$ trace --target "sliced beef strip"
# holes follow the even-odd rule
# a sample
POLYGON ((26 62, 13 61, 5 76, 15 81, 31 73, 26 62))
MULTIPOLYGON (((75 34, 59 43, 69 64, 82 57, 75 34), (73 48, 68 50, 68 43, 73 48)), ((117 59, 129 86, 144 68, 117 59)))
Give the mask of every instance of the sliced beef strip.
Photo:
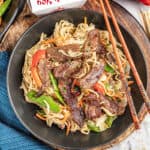
POLYGON ((104 66, 105 64, 102 60, 100 63, 96 64, 95 65, 91 70, 84 78, 80 79, 80 84, 81 88, 89 88, 93 87, 93 86, 98 80, 102 74, 104 70, 104 66))
POLYGON ((112 114, 117 115, 122 115, 123 114, 125 110, 125 106, 122 106, 120 102, 109 99, 109 97, 104 96, 100 95, 100 98, 102 103, 101 103, 103 107, 111 112, 112 114))
POLYGON ((113 114, 114 115, 122 115, 124 113, 125 109, 125 106, 127 105, 122 105, 120 102, 112 100, 108 97, 102 95, 98 95, 101 97, 97 98, 95 94, 89 94, 89 95, 83 98, 83 100, 86 105, 84 112, 85 112, 85 115, 87 119, 91 119, 92 121, 92 119, 100 117, 103 113, 102 108, 103 107, 113 114))
POLYGON ((46 59, 42 59, 39 61, 38 68, 38 72, 41 80, 43 84, 43 86, 47 86, 46 87, 50 85, 49 74, 48 76, 49 71, 47 67, 47 60, 46 59))
POLYGON ((58 85, 62 95, 64 97, 65 101, 70 108, 71 110, 73 120, 81 127, 83 125, 84 117, 84 113, 82 109, 83 108, 78 107, 77 103, 77 99, 71 92, 71 82, 73 81, 69 80, 59 79, 58 81, 58 85))
POLYGON ((116 62, 113 54, 111 53, 110 53, 106 56, 108 60, 110 63, 115 63, 116 62))
POLYGON ((64 62, 68 60, 68 57, 59 52, 58 53, 58 48, 56 47, 52 47, 54 48, 48 48, 46 52, 46 56, 48 60, 55 61, 64 62))
POLYGON ((100 107, 95 106, 91 105, 86 105, 85 108, 85 113, 86 119, 90 119, 91 120, 101 117, 103 114, 103 113, 100 107))
POLYGON ((72 61, 61 64, 60 66, 55 68, 54 70, 54 74, 56 78, 70 78, 71 76, 72 75, 78 71, 80 69, 81 65, 81 60, 76 61, 78 60, 74 61, 72 61))
POLYGON ((80 51, 80 45, 76 44, 71 44, 69 45, 62 46, 56 47, 52 47, 47 49, 46 52, 47 52, 46 55, 47 59, 54 61, 63 62, 64 62, 71 59, 77 59, 82 57, 83 56, 71 57, 67 56, 61 53, 60 50, 62 50, 66 52, 69 51, 74 51, 72 52, 76 51, 80 51))
MULTIPOLYGON (((103 58, 106 54, 107 52, 103 44, 101 44, 100 39, 100 33, 98 29, 95 29, 91 31, 88 34, 87 39, 84 44, 83 48, 82 48, 84 53, 83 54, 82 60, 83 60, 82 66, 79 71, 79 74, 83 72, 84 72, 84 61, 85 63, 87 59, 90 58, 93 52, 96 52, 97 56, 98 59, 103 58)), ((93 70, 96 68, 97 68, 96 66, 93 70)))
POLYGON ((100 101, 94 93, 92 93, 88 94, 88 95, 83 97, 83 101, 88 104, 90 105, 99 106, 100 106, 100 101))
POLYGON ((70 44, 66 45, 58 47, 58 49, 60 49, 66 52, 69 51, 80 51, 81 49, 80 50, 80 45, 78 44, 70 44))
POLYGON ((85 116, 84 115, 83 109, 80 107, 73 107, 75 108, 71 108, 73 119, 81 128, 83 125, 85 116))
POLYGON ((95 52, 94 51, 98 54, 100 54, 100 56, 104 56, 106 54, 106 50, 103 44, 101 43, 100 38, 100 33, 98 29, 95 29, 91 30, 88 34, 87 39, 84 45, 85 56, 88 55, 89 51, 91 52, 95 52))
POLYGON ((95 96, 97 95, 91 94, 87 95, 87 96, 83 98, 83 100, 85 103, 85 107, 84 111, 85 113, 86 119, 88 119, 92 120, 96 118, 99 118, 103 113, 101 109, 100 100, 95 96))

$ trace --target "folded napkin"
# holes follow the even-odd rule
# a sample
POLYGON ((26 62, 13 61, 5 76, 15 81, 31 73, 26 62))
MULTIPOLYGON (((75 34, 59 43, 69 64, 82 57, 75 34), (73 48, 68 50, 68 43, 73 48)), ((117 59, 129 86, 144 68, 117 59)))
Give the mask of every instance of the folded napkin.
POLYGON ((35 138, 25 129, 17 118, 13 111, 11 106, 10 105, 10 104, 7 92, 6 81, 6 75, 7 69, 10 53, 5 51, 6 52, 0 52, 0 150, 42 150, 48 150, 51 148, 35 138))

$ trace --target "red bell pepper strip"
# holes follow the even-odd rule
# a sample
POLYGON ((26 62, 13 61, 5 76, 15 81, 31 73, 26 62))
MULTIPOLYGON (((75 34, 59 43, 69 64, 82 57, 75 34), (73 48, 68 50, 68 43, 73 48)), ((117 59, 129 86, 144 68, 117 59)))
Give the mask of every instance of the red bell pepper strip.
POLYGON ((95 83, 94 85, 94 89, 98 92, 103 95, 105 95, 105 90, 104 89, 99 83, 95 83))
POLYGON ((39 50, 33 55, 32 60, 32 67, 37 67, 38 64, 40 60, 41 59, 45 58, 46 52, 46 50, 39 50))
POLYGON ((42 86, 42 82, 40 78, 37 70, 37 66, 40 60, 44 58, 45 58, 46 52, 46 50, 39 50, 33 55, 32 59, 31 72, 33 78, 35 82, 39 88, 42 86))

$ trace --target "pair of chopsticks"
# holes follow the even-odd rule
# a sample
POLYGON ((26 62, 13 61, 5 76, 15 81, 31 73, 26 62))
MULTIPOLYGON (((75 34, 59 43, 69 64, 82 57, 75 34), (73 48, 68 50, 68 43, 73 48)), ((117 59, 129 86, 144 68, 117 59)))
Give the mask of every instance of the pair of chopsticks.
POLYGON ((136 130, 137 129, 141 126, 139 126, 139 121, 134 104, 129 90, 127 81, 125 77, 124 70, 122 66, 122 65, 117 48, 115 39, 114 38, 110 23, 107 15, 107 11, 111 17, 113 24, 117 33, 119 39, 122 45, 122 47, 126 56, 128 60, 132 71, 136 81, 141 94, 142 95, 148 111, 150 114, 150 100, 145 90, 142 82, 136 69, 135 65, 133 61, 126 43, 120 29, 113 12, 110 5, 109 0, 98 0, 101 6, 102 12, 104 16, 105 23, 108 31, 110 35, 110 38, 112 45, 116 60, 119 70, 122 83, 123 83, 123 88, 125 92, 127 99, 131 114, 133 121, 135 125, 136 130), (106 9, 107 7, 107 10, 106 9))

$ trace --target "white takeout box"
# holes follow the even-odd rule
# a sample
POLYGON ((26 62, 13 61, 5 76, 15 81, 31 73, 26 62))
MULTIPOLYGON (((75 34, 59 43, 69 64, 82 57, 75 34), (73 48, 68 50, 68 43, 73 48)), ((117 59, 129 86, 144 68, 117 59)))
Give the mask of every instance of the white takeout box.
POLYGON ((86 1, 87 0, 28 0, 28 3, 31 9, 32 13, 39 16, 39 15, 43 15, 53 12, 62 10, 72 8, 78 8, 84 5, 86 1))

